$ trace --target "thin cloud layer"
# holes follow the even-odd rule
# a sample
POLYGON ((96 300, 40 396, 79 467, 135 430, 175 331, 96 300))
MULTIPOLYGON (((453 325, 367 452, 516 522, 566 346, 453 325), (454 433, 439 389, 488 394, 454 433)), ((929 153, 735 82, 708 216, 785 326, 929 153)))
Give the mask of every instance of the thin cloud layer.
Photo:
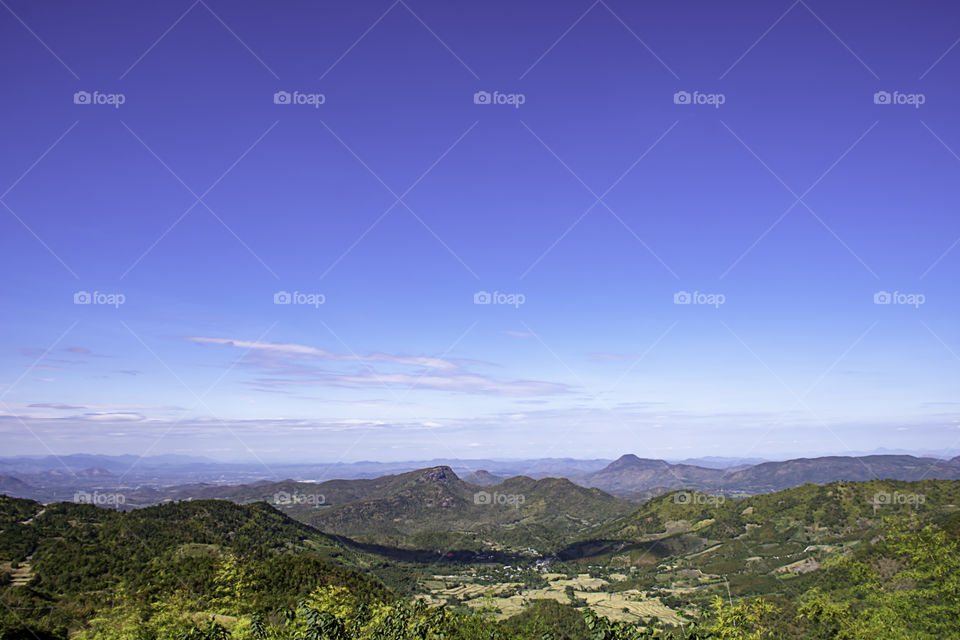
POLYGON ((572 391, 566 384, 536 380, 500 380, 463 369, 465 362, 436 357, 387 354, 379 352, 362 355, 337 353, 308 345, 252 341, 198 336, 185 338, 194 343, 226 346, 246 351, 241 361, 245 366, 269 372, 270 376, 253 379, 250 384, 262 390, 296 386, 322 386, 356 388, 381 388, 396 392, 404 392, 415 389, 473 394, 518 397, 557 394, 572 391), (330 371, 315 365, 320 362, 360 364, 362 368, 351 371, 330 371), (410 367, 417 371, 377 371, 372 365, 410 367))

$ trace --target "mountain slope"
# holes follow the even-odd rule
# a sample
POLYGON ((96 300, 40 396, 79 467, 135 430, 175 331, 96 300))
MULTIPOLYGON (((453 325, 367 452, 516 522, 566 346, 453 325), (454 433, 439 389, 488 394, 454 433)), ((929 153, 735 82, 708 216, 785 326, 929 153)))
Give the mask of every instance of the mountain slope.
POLYGON ((685 488, 706 491, 761 493, 796 487, 806 483, 822 484, 840 481, 866 481, 874 479, 890 479, 913 481, 929 478, 940 479, 960 479, 960 464, 957 459, 941 460, 903 455, 876 455, 856 457, 830 456, 761 463, 743 468, 718 469, 686 464, 672 464, 662 460, 643 459, 628 453, 599 471, 574 478, 581 485, 599 488, 614 495, 625 496, 646 492, 658 493, 668 489, 685 488))
POLYGON ((822 484, 839 481, 866 481, 876 479, 893 479, 907 481, 915 481, 928 478, 949 479, 960 479, 960 466, 953 461, 946 461, 903 455, 875 455, 858 457, 832 456, 808 459, 804 458, 778 462, 763 463, 727 475, 723 481, 724 486, 734 489, 741 488, 754 492, 776 491, 808 483, 822 484))
MULTIPOLYGON (((549 478, 538 480, 521 476, 481 488, 463 481, 448 467, 442 466, 394 476, 374 489, 370 484, 363 487, 366 497, 343 503, 328 500, 327 505, 293 504, 287 510, 291 515, 320 529, 364 542, 411 548, 463 549, 478 550, 508 547, 517 550, 533 547, 539 550, 553 549, 569 536, 629 512, 632 506, 597 489, 584 488, 564 479, 549 478)), ((315 486, 317 491, 326 492, 329 482, 315 486)), ((335 498, 347 494, 344 486, 335 498)))
POLYGON ((500 483, 505 479, 504 477, 495 475, 485 470, 481 469, 471 473, 463 478, 464 481, 479 486, 486 486, 500 483))
POLYGON ((28 584, 0 590, 0 637, 64 638, 99 607, 138 607, 144 599, 163 596, 176 603, 175 618, 184 617, 194 607, 215 610, 238 597, 267 610, 290 607, 316 587, 327 585, 344 587, 372 602, 384 602, 393 598, 390 591, 369 574, 369 568, 381 560, 350 550, 338 541, 288 517, 265 504, 240 505, 222 501, 194 501, 121 512, 86 505, 59 503, 47 505, 0 496, 0 562, 15 562, 28 573, 28 584), (5 635, 10 629, 33 617, 41 624, 28 633, 5 635), (18 612, 7 616, 13 604, 18 612))
POLYGON ((596 487, 616 495, 624 495, 635 492, 657 488, 700 487, 712 486, 722 480, 725 474, 722 470, 683 464, 672 464, 662 460, 640 458, 632 454, 626 454, 599 471, 577 478, 580 483, 590 487, 596 487))
POLYGON ((580 541, 565 551, 569 557, 590 558, 590 562, 619 562, 626 566, 651 567, 671 556, 669 567, 661 565, 660 570, 681 586, 692 570, 700 578, 711 575, 728 581, 735 592, 778 591, 777 582, 785 572, 792 577, 817 571, 827 558, 861 545, 874 544, 886 519, 915 518, 921 523, 938 523, 960 512, 960 481, 944 480, 905 481, 875 480, 864 482, 839 482, 822 485, 812 484, 738 500, 681 490, 651 499, 634 513, 582 534, 580 541))

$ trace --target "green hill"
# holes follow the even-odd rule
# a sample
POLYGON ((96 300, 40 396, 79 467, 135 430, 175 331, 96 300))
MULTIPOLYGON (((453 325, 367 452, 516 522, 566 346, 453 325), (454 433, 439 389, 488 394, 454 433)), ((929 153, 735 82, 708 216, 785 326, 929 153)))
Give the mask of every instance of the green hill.
POLYGON ((752 466, 720 469, 641 458, 628 453, 602 469, 576 478, 577 482, 586 486, 597 487, 614 495, 628 497, 654 495, 668 490, 682 488, 691 490, 760 493, 784 490, 808 483, 823 484, 840 481, 867 481, 875 479, 890 479, 908 481, 919 481, 927 478, 942 479, 960 479, 960 459, 943 460, 905 455, 829 456, 760 463, 752 466))
POLYGON ((577 542, 561 552, 561 557, 625 568, 635 567, 655 582, 677 588, 703 589, 723 583, 735 594, 765 594, 782 592, 784 581, 805 582, 805 577, 814 575, 831 558, 848 553, 858 546, 870 546, 880 535, 886 521, 910 516, 923 523, 943 523, 960 510, 960 481, 932 480, 914 482, 873 480, 868 482, 811 484, 774 493, 751 496, 741 500, 680 490, 653 498, 633 513, 583 534, 577 542))
POLYGON ((628 513, 635 507, 629 502, 609 495, 598 489, 584 488, 565 479, 547 478, 536 480, 521 475, 481 487, 463 480, 448 466, 439 466, 373 479, 335 480, 319 483, 287 481, 223 487, 180 487, 167 495, 225 499, 242 503, 265 501, 294 518, 326 532, 371 545, 446 553, 460 551, 480 552, 505 551, 512 553, 548 553, 561 547, 575 535, 628 513))
MULTIPOLYGON (((561 601, 534 600, 516 616, 501 620, 482 606, 427 607, 398 597, 375 578, 385 569, 445 582, 438 566, 392 565, 348 546, 262 503, 245 505, 207 499, 122 512, 75 504, 50 505, 0 496, 0 638, 46 640, 289 640, 313 638, 376 640, 486 640, 676 638, 871 640, 935 640, 958 637, 960 602, 960 481, 929 480, 920 482, 876 481, 804 486, 740 500, 682 491, 659 496, 628 514, 580 532, 578 542, 563 549, 547 565, 594 587, 571 587, 561 601), (587 598, 598 607, 615 596, 624 604, 664 603, 685 620, 682 629, 638 618, 616 623, 597 618, 584 604, 587 598)), ((437 500, 410 516, 440 518, 464 517, 509 530, 508 524, 474 514, 472 509, 525 509, 546 528, 564 529, 576 503, 558 508, 551 500, 607 502, 610 496, 554 479, 512 478, 496 486, 498 498, 473 499, 478 490, 438 467, 384 482, 393 490, 380 498, 343 504, 370 506, 357 517, 378 516, 385 522, 412 499, 437 500)), ((482 599, 549 595, 547 572, 532 562, 522 566, 444 564, 443 571, 459 571, 482 599)))
MULTIPOLYGON (((521 476, 481 488, 463 481, 448 467, 436 467, 390 477, 390 481, 374 486, 365 481, 366 497, 343 503, 324 506, 305 504, 291 505, 287 510, 291 515, 320 529, 364 542, 409 548, 483 551, 502 549, 521 551, 532 549, 531 555, 549 552, 562 546, 571 536, 628 513, 633 506, 596 489, 584 488, 564 479, 548 478, 537 480, 521 476)), ((329 482, 315 487, 325 493, 329 482)))
MULTIPOLYGON (((213 592, 218 573, 232 567, 249 581, 249 592, 245 596, 251 606, 274 607, 288 605, 318 585, 341 585, 378 602, 391 597, 389 590, 369 574, 380 560, 349 549, 333 538, 288 517, 265 504, 240 505, 221 501, 192 501, 123 512, 70 503, 55 503, 45 507, 35 502, 0 496, 0 560, 27 571, 29 578, 19 592, 4 592, 2 601, 22 616, 37 618, 43 628, 64 630, 77 618, 84 619, 105 602, 121 593, 128 599, 150 598, 159 593, 176 593, 186 601, 194 602, 213 592)), ((0 625, 13 623, 9 615, 0 619, 0 625)))

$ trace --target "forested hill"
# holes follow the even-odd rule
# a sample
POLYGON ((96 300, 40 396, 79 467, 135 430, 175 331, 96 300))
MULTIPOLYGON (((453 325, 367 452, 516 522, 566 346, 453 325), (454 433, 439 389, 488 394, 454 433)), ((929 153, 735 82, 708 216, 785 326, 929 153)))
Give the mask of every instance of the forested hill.
POLYGON ((120 512, 89 505, 58 503, 48 505, 0 496, 0 556, 13 569, 27 569, 30 580, 26 592, 4 592, 4 599, 18 606, 1 612, 2 626, 17 627, 16 609, 40 607, 41 628, 61 632, 122 592, 126 600, 148 599, 172 593, 187 601, 214 593, 225 572, 244 583, 244 596, 251 607, 276 608, 320 585, 342 586, 374 603, 392 599, 392 593, 369 572, 375 562, 322 533, 288 517, 264 503, 244 505, 212 500, 185 502, 120 512))

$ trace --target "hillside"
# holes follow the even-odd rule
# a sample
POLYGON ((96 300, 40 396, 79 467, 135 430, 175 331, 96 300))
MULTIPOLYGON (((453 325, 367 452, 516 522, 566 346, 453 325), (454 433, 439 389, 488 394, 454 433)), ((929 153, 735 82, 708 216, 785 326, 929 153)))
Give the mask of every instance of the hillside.
POLYGON ((960 466, 955 459, 946 461, 903 455, 873 455, 858 457, 831 456, 808 459, 804 458, 778 462, 762 463, 727 475, 722 482, 724 486, 734 490, 741 489, 759 493, 786 489, 805 483, 822 484, 839 481, 866 481, 876 479, 892 479, 906 481, 916 481, 929 478, 944 479, 960 479, 960 466))
MULTIPOLYGON (((218 573, 239 565, 251 584, 249 597, 269 607, 285 605, 319 585, 345 586, 375 601, 392 597, 389 590, 369 574, 381 561, 351 549, 330 537, 285 516, 265 504, 241 505, 219 501, 197 501, 119 512, 86 505, 59 503, 43 506, 35 502, 0 496, 0 561, 27 571, 26 591, 17 595, 4 591, 4 604, 13 596, 19 609, 38 607, 48 611, 41 618, 54 629, 69 627, 75 618, 83 618, 110 594, 145 590, 175 593, 188 600, 213 592, 218 573)), ((0 629, 12 622, 0 615, 0 629)))
POLYGON ((463 478, 464 481, 479 486, 486 486, 501 483, 505 478, 502 476, 495 475, 487 471, 482 469, 471 473, 463 478))
POLYGON ((48 498, 48 493, 42 490, 28 484, 15 477, 6 475, 0 475, 0 494, 30 500, 43 500, 48 498))
POLYGON ((373 479, 335 480, 319 483, 287 481, 235 486, 186 486, 135 495, 134 500, 186 499, 190 497, 228 500, 241 503, 265 501, 296 519, 329 533, 346 537, 362 543, 393 548, 449 552, 464 551, 477 552, 498 550, 512 552, 547 551, 559 548, 574 535, 627 513, 633 508, 632 504, 595 489, 582 487, 565 479, 547 478, 537 480, 522 476, 507 479, 485 478, 496 483, 480 486, 463 480, 448 466, 439 466, 373 479))
MULTIPOLYGON (((0 637, 63 640, 182 638, 192 640, 272 638, 444 638, 470 640, 500 636, 505 640, 615 638, 807 638, 863 640, 870 638, 952 638, 960 621, 960 481, 927 480, 919 482, 884 481, 814 484, 738 500, 681 490, 658 496, 628 514, 581 533, 580 540, 551 558, 534 557, 513 567, 487 564, 398 565, 358 552, 262 503, 243 505, 208 499, 120 512, 90 506, 0 498, 0 637), (399 600, 369 573, 404 572, 427 589, 424 597, 439 609, 399 600), (598 619, 586 604, 621 622, 598 619)), ((468 485, 442 467, 391 479, 392 494, 369 502, 452 496, 468 485)), ((498 495, 564 499, 605 494, 559 480, 516 477, 497 485, 498 495)), ((545 527, 563 527, 559 519, 545 518, 545 527)), ((442 503, 428 507, 442 519, 442 503)))
MULTIPOLYGON (((629 512, 632 506, 599 490, 580 487, 565 479, 548 478, 539 480, 520 476, 481 488, 463 481, 447 467, 436 467, 394 477, 374 494, 368 491, 367 497, 329 506, 293 505, 288 510, 291 515, 322 530, 370 543, 411 548, 483 551, 506 548, 519 551, 531 548, 544 552, 557 548, 570 536, 629 512)), ((328 482, 316 486, 323 492, 328 482)))
POLYGON ((586 486, 599 488, 615 495, 625 495, 646 490, 664 488, 702 488, 711 487, 720 484, 726 473, 721 469, 717 469, 685 464, 672 464, 663 460, 645 459, 627 453, 599 471, 579 477, 577 481, 586 486))
POLYGON ((796 459, 723 469, 684 464, 673 464, 662 460, 644 459, 628 453, 599 471, 571 478, 580 484, 601 489, 611 494, 623 497, 646 496, 672 489, 683 488, 705 491, 763 493, 796 487, 806 483, 822 484, 840 481, 864 481, 876 479, 888 479, 915 481, 929 478, 938 479, 960 479, 960 463, 958 459, 942 460, 905 455, 835 456, 796 459))
POLYGON ((943 523, 960 511, 960 481, 928 480, 918 482, 876 481, 811 485, 735 500, 696 492, 678 491, 656 497, 632 514, 587 532, 561 555, 587 562, 603 562, 612 566, 641 567, 657 580, 697 587, 724 579, 735 593, 759 594, 780 591, 779 581, 816 572, 828 559, 860 545, 873 545, 886 520, 909 516, 925 523, 943 523))

